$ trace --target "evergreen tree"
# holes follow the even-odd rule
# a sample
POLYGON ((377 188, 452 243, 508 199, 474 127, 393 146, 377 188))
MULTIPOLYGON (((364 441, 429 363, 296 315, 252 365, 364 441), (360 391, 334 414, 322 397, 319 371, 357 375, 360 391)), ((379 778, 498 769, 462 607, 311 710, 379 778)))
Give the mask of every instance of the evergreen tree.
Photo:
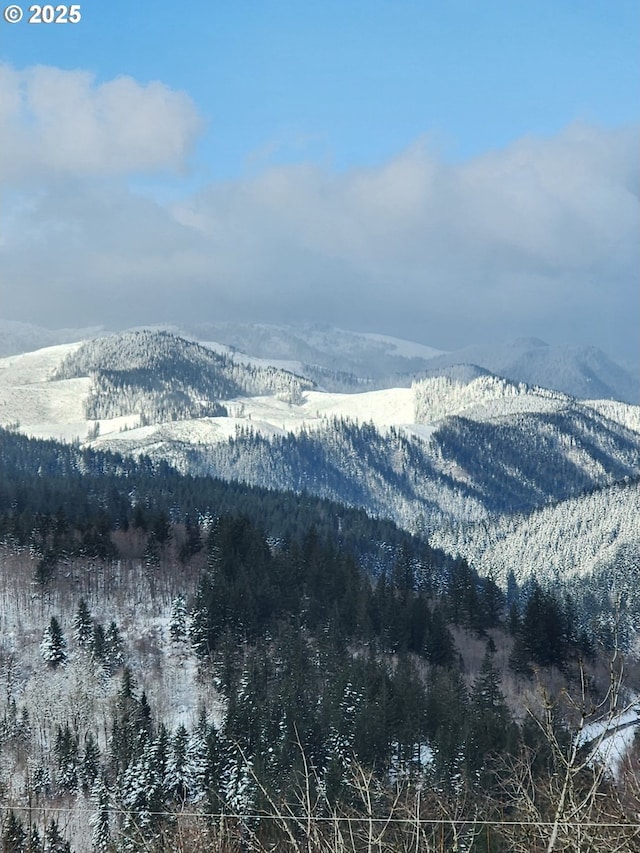
POLYGON ((124 665, 124 651, 122 639, 116 622, 112 621, 107 630, 105 636, 105 646, 104 657, 105 667, 109 674, 113 674, 124 665))
POLYGON ((92 798, 95 811, 90 819, 90 824, 92 828, 91 842, 94 853, 108 853, 112 850, 111 843, 110 820, 109 791, 105 780, 102 776, 97 779, 93 789, 92 798))
POLYGON ((88 732, 85 736, 84 749, 83 755, 80 764, 80 773, 83 790, 85 794, 93 790, 97 778, 100 770, 100 752, 97 741, 92 732, 88 732))
POLYGON ((45 587, 55 576, 58 565, 59 554, 53 549, 47 549, 42 557, 37 564, 35 572, 35 579, 40 586, 45 587))
POLYGON ((26 853, 44 853, 44 848, 43 843, 36 825, 32 824, 26 846, 26 853))
POLYGON ((140 843, 151 846, 156 834, 156 829, 160 816, 152 814, 152 804, 156 798, 156 794, 160 780, 156 772, 152 744, 143 733, 134 755, 120 779, 119 794, 125 815, 122 830, 126 839, 125 850, 137 850, 140 843))
POLYGON ((71 853, 70 843, 65 840, 60 830, 57 820, 52 819, 47 826, 45 830, 45 847, 46 853, 71 853))
POLYGON ((40 652, 43 659, 50 667, 55 668, 60 665, 64 665, 67 660, 66 641, 59 623, 56 617, 51 617, 50 624, 45 630, 42 641, 40 645, 40 652))
POLYGON ((566 664, 569 650, 568 626, 564 610, 553 594, 542 589, 538 582, 534 580, 524 610, 515 639, 513 651, 509 662, 515 671, 530 674, 530 661, 542 667, 556 666, 561 668, 566 664))
POLYGON ((193 522, 190 515, 187 515, 185 522, 185 538, 179 550, 179 558, 182 563, 186 563, 197 553, 202 550, 203 544, 199 525, 193 522))
POLYGON ((25 848, 27 837, 22 820, 16 816, 12 809, 5 823, 2 839, 3 841, 3 853, 25 853, 25 848))
POLYGON ((190 792, 189 786, 190 778, 187 756, 188 743, 189 739, 188 734, 184 726, 180 725, 171 741, 164 782, 165 788, 172 799, 181 804, 185 802, 189 796, 190 792))
POLYGON ((58 727, 54 749, 57 761, 58 777, 57 775, 58 786, 61 792, 74 793, 78 787, 78 754, 79 736, 72 732, 68 722, 66 722, 64 727, 58 727))
POLYGON ((183 595, 179 595, 173 600, 172 605, 169 629, 171 640, 176 645, 181 644, 185 641, 187 633, 187 616, 186 603, 183 595))
POLYGON ((107 650, 105 633, 103 626, 99 623, 95 623, 93 627, 92 636, 90 642, 90 649, 92 658, 99 664, 104 664, 107 650))
POLYGON ((465 749, 468 772, 473 774, 486 767, 491 758, 503 753, 509 742, 512 723, 504 697, 500 689, 500 678, 493 664, 495 645, 492 649, 488 643, 480 671, 472 687, 469 706, 468 727, 465 749))
POLYGON ((186 756, 186 771, 187 785, 191 801, 198 802, 205 796, 209 771, 209 750, 207 738, 207 729, 206 718, 201 717, 198 725, 191 734, 188 740, 186 756))
POLYGON ((74 618, 73 627, 73 636, 75 640, 80 648, 89 648, 93 634, 93 620, 88 606, 84 598, 81 598, 74 618))

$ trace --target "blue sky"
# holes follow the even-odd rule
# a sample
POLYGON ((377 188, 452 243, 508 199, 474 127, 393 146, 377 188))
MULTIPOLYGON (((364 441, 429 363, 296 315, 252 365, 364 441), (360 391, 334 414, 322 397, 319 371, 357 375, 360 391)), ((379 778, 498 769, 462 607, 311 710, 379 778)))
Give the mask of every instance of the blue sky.
POLYGON ((284 0, 159 4, 88 0, 78 25, 0 25, 0 59, 5 65, 5 114, 9 116, 5 152, 17 168, 5 176, 5 227, 0 259, 5 317, 42 322, 119 325, 189 319, 312 320, 412 337, 443 348, 531 333, 555 342, 592 342, 630 358, 637 348, 637 281, 638 169, 636 145, 640 99, 640 5, 636 2, 382 2, 291 2, 284 0), (61 231, 75 246, 71 258, 59 249, 61 231), (27 153, 29 132, 40 143, 27 153))

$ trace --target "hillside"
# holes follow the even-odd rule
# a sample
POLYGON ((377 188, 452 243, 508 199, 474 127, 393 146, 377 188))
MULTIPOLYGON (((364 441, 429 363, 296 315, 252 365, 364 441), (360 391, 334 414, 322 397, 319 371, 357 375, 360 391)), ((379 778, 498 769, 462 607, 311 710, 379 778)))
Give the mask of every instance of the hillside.
MULTIPOLYGON (((486 523, 501 514, 528 513, 640 475, 640 408, 616 401, 582 401, 557 391, 505 379, 469 364, 432 370, 411 386, 353 393, 328 393, 292 372, 212 345, 205 346, 164 331, 143 330, 52 348, 0 360, 0 422, 31 436, 60 438, 120 454, 149 457, 157 466, 168 461, 181 472, 319 496, 390 518, 408 530, 436 534, 450 544, 462 524, 486 523)), ((616 525, 607 525, 606 516, 599 534, 603 542, 616 541, 616 525)))
MULTIPOLYGON (((2 830, 5 847, 25 853, 45 836, 50 850, 129 852, 245 849, 247 834, 253 851, 301 848, 283 815, 290 815, 305 845, 313 831, 318 849, 360 851, 367 842, 373 797, 385 844, 396 850, 418 841, 448 849, 459 836, 508 849, 510 826, 532 818, 525 799, 513 784, 513 768, 538 791, 552 791, 565 755, 544 730, 545 707, 530 678, 532 667, 557 701, 556 715, 569 742, 584 729, 589 748, 605 758, 589 764, 599 794, 595 800, 580 793, 583 777, 570 788, 579 800, 580 823, 589 815, 601 822, 612 807, 624 818, 635 806, 606 774, 608 733, 637 723, 632 696, 638 681, 613 669, 616 701, 603 719, 597 708, 610 691, 609 656, 594 652, 595 634, 572 600, 531 585, 509 609, 496 583, 480 578, 464 561, 448 559, 388 524, 325 502, 177 475, 168 468, 0 431, 0 676, 7 700, 0 728, 3 756, 0 772, 6 814, 2 830), (332 847, 343 820, 354 824, 346 843, 332 847), (581 697, 579 660, 587 657, 588 692, 581 697), (474 826, 458 816, 461 803, 474 805, 474 826), (362 558, 377 544, 376 576, 362 558), (198 513, 195 501, 212 501, 217 511, 198 513), (415 819, 438 822, 423 834, 415 819), (508 809, 510 824, 494 820, 508 809), (235 501, 242 513, 223 511, 235 501), (296 512, 302 526, 290 526, 296 512)), ((603 839, 626 851, 626 830, 605 823, 603 839)), ((555 808, 541 796, 535 819, 547 824, 555 808)), ((625 761, 618 762, 618 780, 628 779, 625 761)))
MULTIPOLYGON (((589 493, 544 507, 531 513, 495 516, 480 524, 459 525, 433 531, 431 541, 448 552, 465 557, 471 565, 480 566, 504 584, 511 571, 520 584, 532 576, 554 582, 561 580, 565 583, 576 577, 600 577, 640 547, 640 483, 636 480, 594 490, 589 493)), ((624 589, 617 590, 626 594, 630 588, 628 582, 624 589)))

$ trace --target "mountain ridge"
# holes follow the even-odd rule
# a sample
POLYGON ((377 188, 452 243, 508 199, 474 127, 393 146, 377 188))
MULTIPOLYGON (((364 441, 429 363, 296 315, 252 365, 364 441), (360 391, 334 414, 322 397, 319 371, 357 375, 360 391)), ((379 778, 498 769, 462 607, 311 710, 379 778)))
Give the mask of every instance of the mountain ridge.
POLYGON ((492 518, 532 512, 640 474, 640 407, 613 401, 584 401, 561 392, 498 377, 484 368, 465 364, 434 367, 410 386, 346 393, 320 391, 311 380, 262 362, 245 361, 245 356, 182 338, 167 330, 137 330, 0 360, 0 422, 33 436, 63 438, 84 445, 169 463, 182 472, 317 495, 390 518, 411 532, 445 535, 457 526, 488 523, 492 518))

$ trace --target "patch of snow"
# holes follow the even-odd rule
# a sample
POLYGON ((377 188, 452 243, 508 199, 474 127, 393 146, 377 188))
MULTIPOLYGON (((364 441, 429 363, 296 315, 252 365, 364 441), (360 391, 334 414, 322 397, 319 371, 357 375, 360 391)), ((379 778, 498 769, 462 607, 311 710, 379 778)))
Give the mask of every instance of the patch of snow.
POLYGON ((446 351, 433 348, 429 346, 391 336, 375 333, 359 333, 362 338, 386 345, 393 355, 409 359, 417 358, 426 359, 430 359, 437 356, 446 355, 446 351))

